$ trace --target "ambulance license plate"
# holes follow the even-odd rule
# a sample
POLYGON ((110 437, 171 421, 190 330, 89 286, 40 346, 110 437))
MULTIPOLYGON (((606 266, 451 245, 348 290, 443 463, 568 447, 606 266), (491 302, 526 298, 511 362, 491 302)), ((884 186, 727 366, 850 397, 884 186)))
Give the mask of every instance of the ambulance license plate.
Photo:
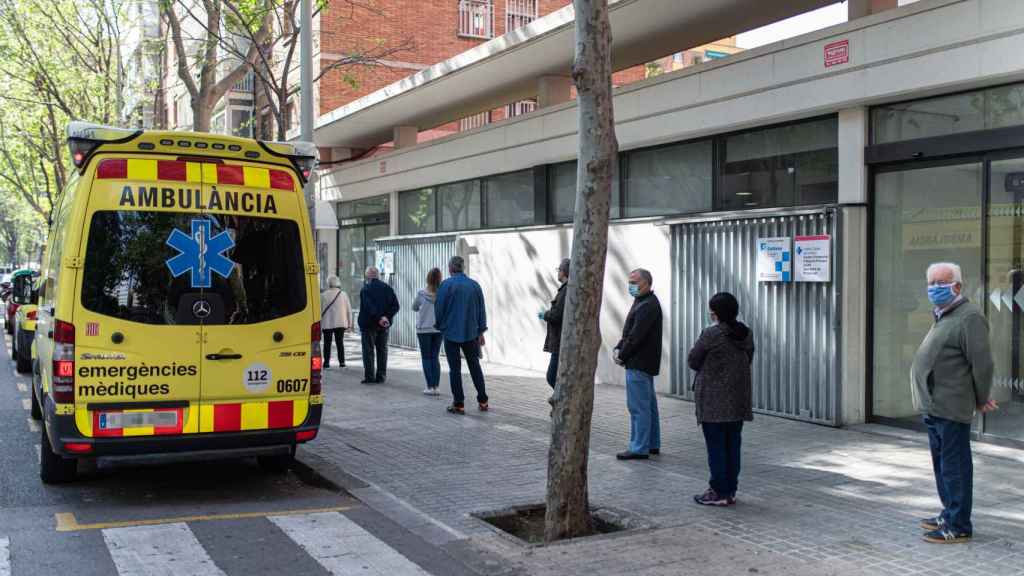
POLYGON ((131 412, 127 413, 117 412, 102 412, 99 416, 99 428, 105 430, 144 427, 177 427, 178 414, 174 411, 157 411, 155 412, 131 412))

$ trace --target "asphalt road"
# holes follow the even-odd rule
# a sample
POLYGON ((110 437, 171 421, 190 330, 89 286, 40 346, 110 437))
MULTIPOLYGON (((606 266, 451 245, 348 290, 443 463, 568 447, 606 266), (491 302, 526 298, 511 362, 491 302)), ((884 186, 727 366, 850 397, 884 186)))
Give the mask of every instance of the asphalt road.
POLYGON ((449 558, 440 551, 365 505, 306 466, 280 476, 262 471, 252 459, 112 467, 104 463, 80 469, 80 480, 65 486, 42 485, 38 475, 39 424, 29 419, 30 377, 16 374, 10 356, 10 340, 6 336, 0 355, 0 576, 71 573, 76 575, 219 574, 350 574, 396 576, 407 574, 448 574, 449 558))

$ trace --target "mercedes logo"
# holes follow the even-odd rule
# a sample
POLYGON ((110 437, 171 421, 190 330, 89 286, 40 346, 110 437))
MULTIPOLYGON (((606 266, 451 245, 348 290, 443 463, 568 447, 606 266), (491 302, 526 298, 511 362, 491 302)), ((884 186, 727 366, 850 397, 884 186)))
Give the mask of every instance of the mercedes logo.
POLYGON ((209 302, 205 300, 197 300, 193 305, 192 310, 195 317, 200 319, 205 318, 209 316, 211 312, 211 308, 209 302))

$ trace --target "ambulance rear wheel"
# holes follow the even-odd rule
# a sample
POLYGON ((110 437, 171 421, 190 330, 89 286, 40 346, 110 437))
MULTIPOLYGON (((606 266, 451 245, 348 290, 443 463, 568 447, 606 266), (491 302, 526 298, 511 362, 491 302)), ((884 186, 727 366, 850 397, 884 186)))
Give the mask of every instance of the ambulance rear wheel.
POLYGON ((31 359, 26 357, 25 353, 19 349, 16 355, 16 371, 21 374, 28 374, 31 370, 31 359))
POLYGON ((40 476, 43 483, 48 484, 59 484, 72 482, 77 476, 77 461, 73 459, 67 459, 53 452, 46 429, 44 424, 41 434, 40 447, 40 476))
POLYGON ((32 419, 37 421, 42 419, 42 415, 41 408, 36 391, 35 383, 33 382, 31 389, 31 407, 30 414, 32 419))
POLYGON ((295 447, 291 447, 289 453, 285 454, 266 455, 257 457, 257 461, 261 468, 270 473, 281 474, 285 473, 293 466, 295 458, 295 447))

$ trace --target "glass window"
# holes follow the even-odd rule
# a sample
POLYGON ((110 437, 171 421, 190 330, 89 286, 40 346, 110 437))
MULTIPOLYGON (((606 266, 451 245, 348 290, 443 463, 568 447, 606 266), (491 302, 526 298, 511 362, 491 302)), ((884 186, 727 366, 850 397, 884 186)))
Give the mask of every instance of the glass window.
MULTIPOLYGON (((570 222, 574 220, 577 177, 577 164, 575 160, 551 166, 549 170, 549 192, 551 212, 551 222, 560 223, 570 222)), ((620 218, 620 191, 618 175, 617 171, 613 181, 611 197, 610 218, 620 218)))
POLYGON ((524 170, 495 176, 485 179, 486 208, 487 214, 486 221, 487 227, 493 228, 519 226, 534 224, 534 201, 533 170, 524 170))
POLYGON ((266 321, 296 313, 306 308, 305 275, 298 227, 295 221, 238 216, 199 216, 195 214, 137 211, 102 211, 94 214, 90 225, 82 289, 82 303, 89 310, 112 317, 149 324, 194 324, 191 306, 199 294, 211 303, 213 310, 204 323, 247 324, 266 321), (226 278, 210 270, 211 288, 192 288, 190 270, 174 278, 166 262, 179 253, 166 242, 175 229, 188 233, 196 219, 209 220, 211 238, 225 231, 234 239, 234 246, 223 253, 234 265, 226 278))
POLYGON ((339 219, 359 216, 381 214, 388 214, 390 209, 389 195, 382 195, 363 199, 339 203, 338 208, 339 219))
POLYGON ((706 211, 710 210, 712 205, 712 183, 713 165, 711 140, 693 143, 628 152, 626 162, 627 168, 625 217, 635 217, 706 211))
POLYGON ((832 203, 838 199, 838 177, 837 118, 825 119, 732 135, 721 140, 721 163, 717 209, 730 210, 832 203))
POLYGON ((436 228, 436 216, 435 193, 434 188, 426 188, 399 193, 399 234, 414 234, 435 232, 436 228))
POLYGON ((440 222, 439 231, 451 231, 481 229, 481 204, 480 183, 479 179, 443 185, 437 187, 440 222))
POLYGON ((872 111, 872 131, 873 143, 877 144, 928 137, 949 135, 978 130, 1024 125, 1024 85, 1018 84, 959 94, 876 107, 872 111))
POLYGON ((959 165, 922 168, 877 174, 875 180, 874 225, 874 335, 872 415, 917 423, 921 419, 913 408, 908 377, 915 352, 935 320, 926 293, 926 270, 931 263, 940 261, 957 262, 962 268, 965 292, 970 299, 982 305, 986 298, 982 291, 982 204, 983 168, 979 162, 959 165))

